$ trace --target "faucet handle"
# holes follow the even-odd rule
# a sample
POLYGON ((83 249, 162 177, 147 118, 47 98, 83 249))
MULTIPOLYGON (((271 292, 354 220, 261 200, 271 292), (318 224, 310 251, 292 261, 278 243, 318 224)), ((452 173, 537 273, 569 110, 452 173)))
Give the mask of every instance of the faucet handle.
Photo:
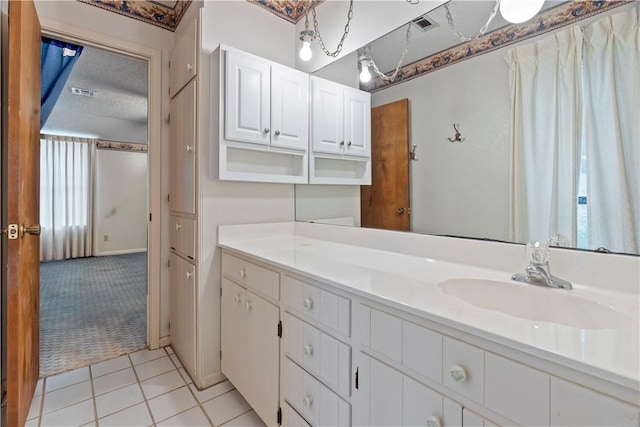
POLYGON ((540 265, 547 264, 549 260, 549 248, 547 243, 537 241, 527 243, 525 248, 527 257, 530 263, 533 264, 540 265))

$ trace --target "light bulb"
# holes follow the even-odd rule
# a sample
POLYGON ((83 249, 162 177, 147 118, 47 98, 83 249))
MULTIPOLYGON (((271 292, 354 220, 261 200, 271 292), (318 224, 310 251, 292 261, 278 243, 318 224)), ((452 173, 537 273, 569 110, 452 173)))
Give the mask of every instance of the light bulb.
POLYGON ((511 23, 521 23, 532 19, 541 9, 544 3, 544 0, 502 0, 500 6, 500 12, 504 19, 511 23))
POLYGON ((360 82, 365 83, 369 82, 371 80, 372 76, 369 70, 369 66, 368 66, 367 62, 363 61, 361 64, 361 72, 359 76, 360 82))
POLYGON ((310 46, 310 42, 305 40, 304 42, 303 40, 303 45, 299 52, 299 56, 301 60, 306 61, 310 60, 312 56, 312 51, 310 46))

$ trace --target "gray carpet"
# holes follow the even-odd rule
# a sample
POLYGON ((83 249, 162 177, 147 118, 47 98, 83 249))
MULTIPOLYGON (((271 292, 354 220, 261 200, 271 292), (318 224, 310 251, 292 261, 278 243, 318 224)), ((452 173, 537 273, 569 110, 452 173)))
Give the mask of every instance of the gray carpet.
POLYGON ((101 257, 93 257, 41 263, 40 300, 40 376, 45 377, 92 364, 146 347, 146 316, 147 252, 140 253, 101 257))

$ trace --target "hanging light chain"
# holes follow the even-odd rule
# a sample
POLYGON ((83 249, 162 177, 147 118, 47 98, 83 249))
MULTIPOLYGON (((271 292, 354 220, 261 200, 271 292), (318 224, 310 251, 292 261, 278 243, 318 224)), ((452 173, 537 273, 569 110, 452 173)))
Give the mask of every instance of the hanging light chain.
POLYGON ((339 55, 343 47, 344 40, 345 40, 348 34, 350 29, 349 25, 351 20, 353 16, 353 0, 350 0, 350 4, 348 13, 347 18, 347 22, 344 28, 344 32, 336 49, 334 52, 330 52, 326 47, 321 36, 319 31, 317 17, 316 19, 315 3, 312 3, 311 10, 313 19, 315 35, 319 43, 322 50, 327 56, 336 57, 339 55))
POLYGON ((407 27, 406 38, 406 42, 400 59, 394 72, 389 76, 381 72, 380 71, 374 61, 370 51, 370 46, 368 51, 369 62, 377 75, 381 78, 387 81, 391 82, 395 81, 398 74, 401 66, 409 47, 411 34, 411 21, 407 27))
POLYGON ((495 5, 487 21, 480 29, 477 33, 473 35, 468 37, 459 32, 456 28, 451 14, 449 8, 449 2, 445 3, 444 6, 446 11, 446 15, 449 26, 454 34, 463 42, 471 41, 472 40, 476 40, 481 37, 485 34, 490 24, 495 17, 498 11, 500 4, 501 0, 496 0, 495 5))

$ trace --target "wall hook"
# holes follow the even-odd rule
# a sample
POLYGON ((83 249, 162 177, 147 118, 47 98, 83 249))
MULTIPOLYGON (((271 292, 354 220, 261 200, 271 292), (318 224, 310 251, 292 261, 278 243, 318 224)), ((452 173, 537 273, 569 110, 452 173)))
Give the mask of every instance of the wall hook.
POLYGON ((458 128, 459 124, 454 123, 453 125, 454 129, 456 132, 453 139, 452 138, 448 138, 449 141, 453 143, 454 142, 464 142, 466 138, 461 138, 461 133, 460 133, 458 128))
POLYGON ((410 160, 418 160, 416 152, 417 145, 412 145, 412 147, 409 152, 410 156, 410 160))

